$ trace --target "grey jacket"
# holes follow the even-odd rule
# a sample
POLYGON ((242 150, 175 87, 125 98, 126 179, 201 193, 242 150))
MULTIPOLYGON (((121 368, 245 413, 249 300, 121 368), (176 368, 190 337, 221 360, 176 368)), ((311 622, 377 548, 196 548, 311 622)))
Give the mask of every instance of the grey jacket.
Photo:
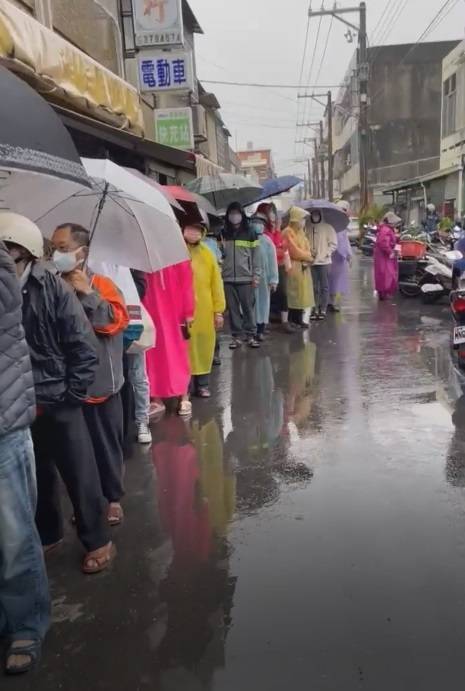
POLYGON ((97 338, 99 363, 95 379, 88 391, 89 398, 94 399, 107 398, 119 392, 124 385, 123 362, 123 334, 128 324, 129 320, 123 296, 111 279, 105 276, 88 272, 93 290, 89 295, 79 294, 78 296, 97 338))
POLYGON ((35 417, 35 398, 33 377, 28 347, 25 340, 22 322, 21 292, 14 264, 4 244, 0 242, 0 436, 31 425, 35 417))
POLYGON ((245 228, 241 227, 237 231, 224 229, 222 236, 222 251, 223 257, 222 274, 224 283, 243 284, 251 284, 254 279, 258 283, 262 272, 258 238, 255 232, 252 228, 245 228))

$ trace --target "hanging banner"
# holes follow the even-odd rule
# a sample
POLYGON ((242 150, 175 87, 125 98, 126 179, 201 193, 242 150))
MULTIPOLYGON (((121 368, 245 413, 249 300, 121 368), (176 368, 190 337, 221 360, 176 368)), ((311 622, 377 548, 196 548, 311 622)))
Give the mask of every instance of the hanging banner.
POLYGON ((184 38, 183 33, 183 21, 181 0, 132 0, 136 47, 161 47, 182 46, 184 38))
POLYGON ((175 148, 186 150, 194 150, 194 138, 192 112, 191 108, 172 108, 166 109, 155 110, 155 121, 156 141, 161 144, 175 148))
POLYGON ((158 92, 181 90, 194 91, 194 82, 192 54, 186 51, 163 51, 145 51, 139 54, 138 59, 139 84, 141 91, 158 92))

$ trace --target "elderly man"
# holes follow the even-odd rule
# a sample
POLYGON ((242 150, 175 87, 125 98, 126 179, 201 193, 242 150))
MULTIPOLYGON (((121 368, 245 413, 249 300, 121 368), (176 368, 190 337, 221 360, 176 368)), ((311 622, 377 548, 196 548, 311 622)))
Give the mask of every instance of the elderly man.
POLYGON ((123 519, 123 510, 120 502, 124 494, 123 481, 124 460, 123 455, 124 428, 121 392, 124 383, 123 368, 123 333, 130 321, 123 296, 110 278, 92 272, 84 266, 88 256, 90 241, 90 233, 79 225, 68 223, 56 228, 52 238, 54 248, 53 261, 62 277, 75 292, 88 318, 97 338, 99 362, 95 378, 89 390, 83 410, 95 451, 103 493, 108 503, 108 520, 111 526, 119 525, 123 519))
POLYGON ((103 500, 93 448, 83 414, 83 406, 89 388, 94 380, 98 361, 96 340, 87 318, 75 294, 42 260, 43 242, 40 230, 28 219, 13 213, 3 212, 0 216, 0 240, 4 241, 15 264, 18 280, 23 296, 23 324, 32 362, 38 414, 32 430, 37 467, 38 491, 37 525, 46 553, 59 546, 63 537, 63 530, 58 479, 56 469, 60 472, 74 508, 78 535, 87 552, 82 565, 83 572, 87 574, 97 573, 108 567, 113 555, 112 545, 103 512, 103 500))

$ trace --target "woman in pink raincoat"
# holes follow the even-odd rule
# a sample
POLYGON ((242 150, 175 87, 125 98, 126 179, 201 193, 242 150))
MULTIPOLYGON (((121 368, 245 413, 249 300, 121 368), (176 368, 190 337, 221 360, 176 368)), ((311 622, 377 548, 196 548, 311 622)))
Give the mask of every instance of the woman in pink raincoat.
POLYGON ((150 384, 150 392, 154 405, 153 412, 158 413, 165 411, 164 400, 172 398, 180 399, 178 413, 183 416, 190 416, 192 409, 188 394, 191 376, 188 349, 187 334, 194 317, 195 303, 191 262, 187 261, 147 275, 147 287, 144 304, 154 322, 156 330, 156 347, 147 352, 147 372, 150 384))
POLYGON ((402 221, 394 212, 389 212, 385 217, 383 222, 379 228, 374 253, 374 267, 375 287, 380 300, 385 300, 396 293, 398 286, 398 261, 395 249, 397 242, 396 234, 394 229, 402 221))

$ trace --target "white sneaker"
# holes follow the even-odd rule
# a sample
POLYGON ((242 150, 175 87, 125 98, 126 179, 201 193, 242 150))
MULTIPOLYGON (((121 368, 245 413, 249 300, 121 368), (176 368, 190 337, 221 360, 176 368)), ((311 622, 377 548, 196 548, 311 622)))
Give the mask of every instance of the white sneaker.
POLYGON ((152 435, 150 429, 146 423, 142 423, 137 426, 138 443, 143 444, 148 444, 152 443, 152 435))

